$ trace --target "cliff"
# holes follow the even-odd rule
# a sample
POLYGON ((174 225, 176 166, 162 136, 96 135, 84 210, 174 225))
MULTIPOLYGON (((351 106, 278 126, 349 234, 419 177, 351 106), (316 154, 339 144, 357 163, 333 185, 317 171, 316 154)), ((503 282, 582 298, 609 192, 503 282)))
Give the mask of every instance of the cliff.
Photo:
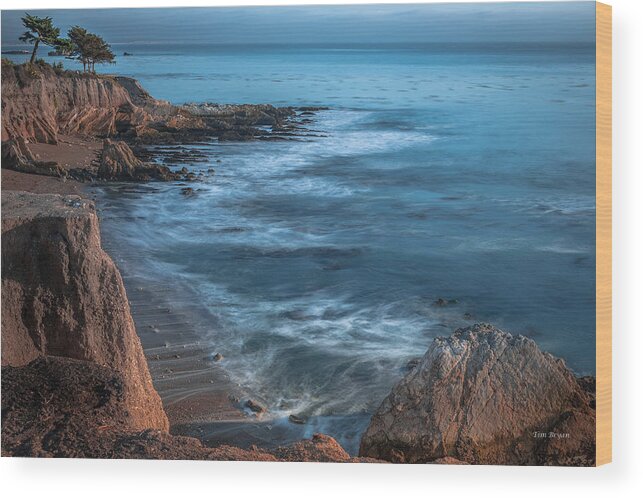
POLYGON ((15 66, 3 66, 2 77, 2 141, 20 137, 32 142, 57 143, 59 134, 79 134, 97 136, 110 136, 135 128, 153 120, 151 112, 155 107, 170 107, 150 98, 146 105, 149 109, 133 104, 130 94, 125 87, 112 78, 68 72, 58 74, 48 65, 19 65, 15 66))
POLYGON ((381 405, 373 417, 361 441, 360 455, 397 462, 420 463, 449 458, 472 464, 558 465, 595 465, 595 407, 591 379, 577 379, 561 360, 541 351, 533 340, 520 336, 513 336, 489 325, 479 324, 468 328, 457 330, 452 336, 435 340, 419 364, 403 378, 381 405))
POLYGON ((135 428, 149 428, 168 429, 168 423, 158 395, 153 387, 140 342, 136 333, 122 279, 112 260, 101 248, 98 221, 93 204, 76 196, 41 195, 4 191, 2 195, 2 365, 22 366, 41 356, 55 356, 82 360, 107 367, 122 374, 123 390, 130 425, 135 428))
POLYGON ((175 106, 166 101, 154 99, 135 79, 119 76, 92 75, 71 71, 59 71, 46 64, 2 65, 2 142, 22 138, 29 142, 57 144, 60 135, 77 135, 98 138, 115 137, 138 143, 187 143, 215 137, 224 140, 249 140, 257 138, 285 138, 292 135, 297 127, 286 123, 296 112, 290 108, 277 108, 271 105, 175 106), (272 132, 256 127, 273 126, 272 132))

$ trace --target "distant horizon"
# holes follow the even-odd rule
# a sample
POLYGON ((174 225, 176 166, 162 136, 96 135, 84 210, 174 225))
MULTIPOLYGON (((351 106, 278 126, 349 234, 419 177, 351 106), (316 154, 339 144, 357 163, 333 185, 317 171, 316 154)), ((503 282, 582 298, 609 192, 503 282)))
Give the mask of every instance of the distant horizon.
POLYGON ((178 45, 281 45, 294 44, 317 45, 322 44, 355 45, 479 43, 556 44, 567 43, 590 44, 594 42, 595 20, 594 10, 587 7, 594 2, 575 2, 407 4, 336 5, 243 7, 193 7, 90 9, 2 10, 2 46, 28 46, 17 41, 23 30, 20 19, 27 11, 33 15, 52 16, 62 35, 72 26, 78 24, 102 36, 112 45, 158 45, 172 43, 178 45))

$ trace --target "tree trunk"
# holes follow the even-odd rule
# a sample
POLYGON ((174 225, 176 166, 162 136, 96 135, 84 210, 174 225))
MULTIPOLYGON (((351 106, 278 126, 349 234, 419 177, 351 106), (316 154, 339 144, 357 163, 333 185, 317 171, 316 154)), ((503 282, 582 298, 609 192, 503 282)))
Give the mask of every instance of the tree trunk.
POLYGON ((30 64, 33 64, 35 60, 36 54, 40 40, 37 38, 35 41, 34 46, 30 60, 30 64))

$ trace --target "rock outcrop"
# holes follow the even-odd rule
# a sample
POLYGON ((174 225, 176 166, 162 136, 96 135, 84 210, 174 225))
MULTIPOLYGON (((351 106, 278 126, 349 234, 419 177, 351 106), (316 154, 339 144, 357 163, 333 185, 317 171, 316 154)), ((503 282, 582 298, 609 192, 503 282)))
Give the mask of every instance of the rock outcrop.
POLYGON ((396 462, 420 463, 453 458, 471 464, 562 465, 595 465, 595 414, 590 381, 577 379, 561 360, 541 351, 533 340, 520 336, 513 336, 484 323, 455 331, 451 337, 436 339, 418 365, 402 379, 377 410, 361 441, 360 455, 396 462))
POLYGON ((308 440, 303 440, 288 446, 279 447, 270 452, 280 461, 295 462, 303 461, 355 463, 383 463, 380 459, 351 457, 334 438, 323 434, 314 434, 312 438, 308 440))
POLYGON ((51 161, 47 162, 37 160, 28 147, 26 141, 23 137, 19 136, 15 138, 2 143, 1 151, 2 161, 2 167, 22 172, 41 175, 62 177, 66 176, 65 170, 56 163, 51 161))
POLYGON ((23 366, 41 356, 56 356, 80 360, 107 367, 122 374, 122 386, 129 426, 139 429, 168 429, 168 423, 158 395, 154 389, 139 339, 136 333, 122 279, 112 260, 101 248, 98 220, 92 203, 75 196, 39 195, 20 192, 4 191, 2 197, 2 365, 23 366))
POLYGON ((154 179, 166 181, 180 178, 181 175, 173 173, 168 167, 155 164, 146 164, 139 160, 125 142, 105 139, 97 173, 98 179, 109 180, 116 180, 125 181, 130 180, 143 181, 154 179))

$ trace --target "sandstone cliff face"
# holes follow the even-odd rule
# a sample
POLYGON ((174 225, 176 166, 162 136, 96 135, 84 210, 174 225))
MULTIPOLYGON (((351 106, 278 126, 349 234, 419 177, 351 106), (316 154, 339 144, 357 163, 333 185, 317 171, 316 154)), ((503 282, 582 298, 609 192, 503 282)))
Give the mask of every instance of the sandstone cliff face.
POLYGON ((58 72, 48 65, 15 65, 2 68, 2 142, 22 137, 28 142, 57 144, 59 135, 88 136, 96 138, 117 137, 141 144, 184 144, 213 139, 240 141, 259 139, 284 139, 306 131, 296 124, 289 122, 297 114, 293 108, 279 108, 269 105, 216 105, 212 104, 175 106, 166 101, 154 99, 135 79, 119 76, 97 76, 70 71, 58 72), (265 130, 268 125, 272 131, 265 130))
POLYGON ((20 137, 29 141, 56 144, 59 134, 76 134, 106 137, 141 127, 153 120, 155 115, 176 114, 176 110, 166 102, 158 101, 139 92, 132 96, 126 88, 136 89, 136 85, 130 84, 127 88, 114 78, 74 73, 56 74, 50 66, 37 66, 31 69, 24 65, 2 68, 2 141, 20 137))
POLYGON ((102 250, 97 217, 92 203, 75 196, 41 195, 4 191, 2 201, 2 365, 22 366, 41 356, 58 356, 86 361, 107 367, 121 373, 130 426, 138 429, 149 428, 168 429, 168 423, 158 395, 154 389, 140 343, 134 326, 121 276, 110 257, 102 250))
POLYGON ((534 341, 521 336, 513 336, 488 325, 479 324, 469 328, 457 330, 451 337, 436 339, 420 363, 396 386, 377 411, 362 439, 359 455, 397 462, 428 462, 451 457, 471 464, 519 464, 593 465, 595 452, 595 414, 591 395, 566 367, 563 361, 539 350, 534 341))
POLYGON ((74 132, 109 135, 116 132, 117 116, 121 110, 126 111, 132 106, 126 90, 108 79, 101 79, 89 76, 66 77, 58 77, 51 68, 43 67, 30 72, 26 66, 16 66, 3 69, 2 82, 2 140, 19 137, 32 141, 48 143, 57 143, 58 133, 74 132))

